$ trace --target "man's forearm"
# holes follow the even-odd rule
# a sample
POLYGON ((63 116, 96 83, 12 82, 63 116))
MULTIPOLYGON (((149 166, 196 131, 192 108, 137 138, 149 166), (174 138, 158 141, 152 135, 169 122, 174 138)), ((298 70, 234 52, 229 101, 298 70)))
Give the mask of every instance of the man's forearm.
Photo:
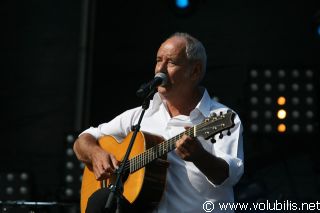
POLYGON ((91 156, 93 152, 94 154, 95 149, 99 149, 100 147, 97 141, 92 135, 84 133, 84 134, 79 137, 75 142, 73 148, 74 151, 78 159, 83 162, 87 165, 91 165, 91 156))
POLYGON ((227 162, 221 158, 215 156, 204 150, 203 154, 198 156, 193 162, 202 173, 206 175, 209 180, 213 183, 218 185, 222 183, 228 178, 229 174, 229 166, 227 162))

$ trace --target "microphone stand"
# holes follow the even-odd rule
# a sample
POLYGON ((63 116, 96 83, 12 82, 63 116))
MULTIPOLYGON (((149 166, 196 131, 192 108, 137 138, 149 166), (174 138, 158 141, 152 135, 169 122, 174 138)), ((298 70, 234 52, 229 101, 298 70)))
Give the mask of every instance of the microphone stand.
POLYGON ((155 92, 156 88, 147 93, 143 98, 142 109, 143 109, 140 115, 138 122, 135 126, 133 126, 134 131, 132 136, 130 140, 130 142, 125 155, 120 166, 115 172, 117 175, 114 184, 110 185, 109 190, 110 188, 110 191, 105 207, 106 210, 111 210, 114 202, 115 197, 116 195, 116 201, 117 207, 116 211, 117 213, 121 212, 120 199, 121 198, 123 198, 122 193, 123 193, 123 189, 122 185, 120 185, 121 181, 120 181, 122 176, 124 172, 125 165, 128 159, 130 153, 132 149, 137 134, 140 130, 140 125, 145 112, 149 107, 149 103, 151 95, 155 92))

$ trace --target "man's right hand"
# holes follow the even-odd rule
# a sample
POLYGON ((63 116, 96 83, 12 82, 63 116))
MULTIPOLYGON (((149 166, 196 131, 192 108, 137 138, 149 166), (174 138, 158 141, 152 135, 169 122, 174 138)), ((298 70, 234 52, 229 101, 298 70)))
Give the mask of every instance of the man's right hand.
POLYGON ((76 155, 78 159, 86 164, 93 172, 97 180, 102 180, 110 177, 117 168, 120 163, 121 162, 117 161, 114 155, 105 151, 105 150, 101 148, 97 140, 91 135, 87 133, 84 133, 77 138, 74 144, 73 148, 76 155))
POLYGON ((114 155, 105 151, 99 147, 98 146, 91 156, 91 160, 92 168, 94 174, 97 180, 101 180, 109 178, 115 171, 117 169, 120 162, 116 159, 114 155))

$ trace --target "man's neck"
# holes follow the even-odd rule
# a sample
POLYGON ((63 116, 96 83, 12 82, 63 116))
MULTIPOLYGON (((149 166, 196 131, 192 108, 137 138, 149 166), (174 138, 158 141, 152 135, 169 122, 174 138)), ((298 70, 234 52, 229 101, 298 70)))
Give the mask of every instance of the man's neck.
POLYGON ((201 99, 203 94, 203 90, 197 89, 192 94, 187 97, 183 95, 181 95, 178 97, 174 99, 170 100, 166 100, 166 103, 170 116, 173 117, 180 115, 185 115, 189 116, 192 110, 195 109, 195 108, 201 99))

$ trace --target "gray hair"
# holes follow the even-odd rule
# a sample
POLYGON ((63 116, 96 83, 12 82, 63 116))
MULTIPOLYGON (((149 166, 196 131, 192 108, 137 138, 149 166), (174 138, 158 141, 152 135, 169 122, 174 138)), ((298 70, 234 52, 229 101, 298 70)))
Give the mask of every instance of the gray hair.
POLYGON ((170 36, 170 38, 175 37, 181 37, 185 39, 186 41, 186 54, 188 59, 192 61, 194 60, 198 60, 201 62, 202 66, 202 75, 200 79, 200 81, 202 80, 206 72, 207 57, 205 48, 201 42, 197 39, 190 35, 190 34, 182 32, 177 32, 170 36))

